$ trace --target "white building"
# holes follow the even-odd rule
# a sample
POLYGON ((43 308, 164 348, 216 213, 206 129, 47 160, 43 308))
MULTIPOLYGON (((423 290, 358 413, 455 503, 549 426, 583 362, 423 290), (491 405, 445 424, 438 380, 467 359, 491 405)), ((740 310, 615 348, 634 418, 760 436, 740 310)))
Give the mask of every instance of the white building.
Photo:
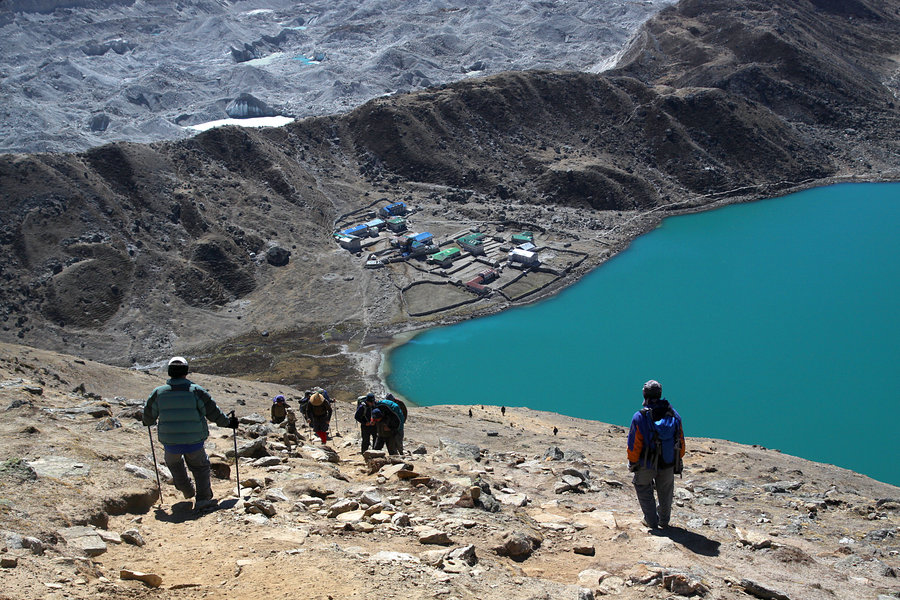
POLYGON ((540 264, 539 255, 535 252, 523 250, 519 248, 515 248, 509 252, 509 261, 511 265, 534 266, 540 264))

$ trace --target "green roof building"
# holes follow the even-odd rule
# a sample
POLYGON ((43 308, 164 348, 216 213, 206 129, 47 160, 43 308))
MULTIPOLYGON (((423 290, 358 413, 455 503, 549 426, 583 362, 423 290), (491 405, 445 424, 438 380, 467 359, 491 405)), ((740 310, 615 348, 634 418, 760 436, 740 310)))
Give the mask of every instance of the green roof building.
POLYGON ((534 243, 534 236, 532 232, 526 232, 528 231, 517 234, 514 234, 511 238, 512 243, 517 245, 525 243, 534 243))
POLYGON ((484 239, 485 235, 482 233, 472 233, 459 238, 456 241, 461 248, 473 254, 485 254, 484 245, 484 239))
POLYGON ((453 261, 461 255, 461 250, 455 246, 436 253, 428 257, 428 262, 439 264, 443 266, 449 266, 453 261))

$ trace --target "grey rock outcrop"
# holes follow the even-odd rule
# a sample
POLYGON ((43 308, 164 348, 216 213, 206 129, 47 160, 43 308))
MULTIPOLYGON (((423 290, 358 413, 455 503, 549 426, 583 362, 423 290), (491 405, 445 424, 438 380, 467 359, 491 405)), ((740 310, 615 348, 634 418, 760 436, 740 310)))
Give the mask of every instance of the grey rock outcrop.
POLYGON ((228 103, 225 110, 228 117, 240 119, 244 118, 267 117, 274 116, 276 112, 263 101, 247 93, 243 93, 228 103))

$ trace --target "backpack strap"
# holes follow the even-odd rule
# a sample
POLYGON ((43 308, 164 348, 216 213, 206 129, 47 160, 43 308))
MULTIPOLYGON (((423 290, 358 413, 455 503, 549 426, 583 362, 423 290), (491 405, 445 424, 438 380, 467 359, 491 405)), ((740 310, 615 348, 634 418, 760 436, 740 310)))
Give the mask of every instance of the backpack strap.
POLYGON ((658 466, 659 458, 661 454, 661 443, 653 419, 652 408, 645 407, 640 410, 645 422, 649 436, 644 439, 641 460, 646 466, 655 470, 658 466))

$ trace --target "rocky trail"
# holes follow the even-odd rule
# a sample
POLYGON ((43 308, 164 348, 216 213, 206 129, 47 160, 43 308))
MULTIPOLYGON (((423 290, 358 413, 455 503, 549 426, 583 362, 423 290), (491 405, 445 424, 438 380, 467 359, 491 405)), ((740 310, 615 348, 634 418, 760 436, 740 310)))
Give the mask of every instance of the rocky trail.
POLYGON ((624 598, 874 598, 898 597, 900 489, 848 471, 782 454, 776 450, 690 437, 684 478, 676 481, 676 505, 671 529, 650 531, 643 527, 623 457, 626 431, 623 427, 517 408, 467 406, 411 407, 404 456, 392 458, 375 451, 360 455, 350 399, 339 397, 332 437, 325 446, 305 435, 298 445, 285 446, 284 430, 266 420, 271 397, 279 392, 296 399, 300 392, 271 384, 196 375, 225 411, 235 409, 242 421, 237 433, 241 490, 236 490, 232 431, 212 426, 208 446, 214 467, 213 487, 219 502, 215 510, 199 513, 164 480, 159 501, 147 431, 138 420, 144 396, 163 378, 21 346, 0 345, 0 436, 0 524, 2 547, 0 598, 269 598, 300 594, 308 598, 588 598, 606 595, 624 598))

